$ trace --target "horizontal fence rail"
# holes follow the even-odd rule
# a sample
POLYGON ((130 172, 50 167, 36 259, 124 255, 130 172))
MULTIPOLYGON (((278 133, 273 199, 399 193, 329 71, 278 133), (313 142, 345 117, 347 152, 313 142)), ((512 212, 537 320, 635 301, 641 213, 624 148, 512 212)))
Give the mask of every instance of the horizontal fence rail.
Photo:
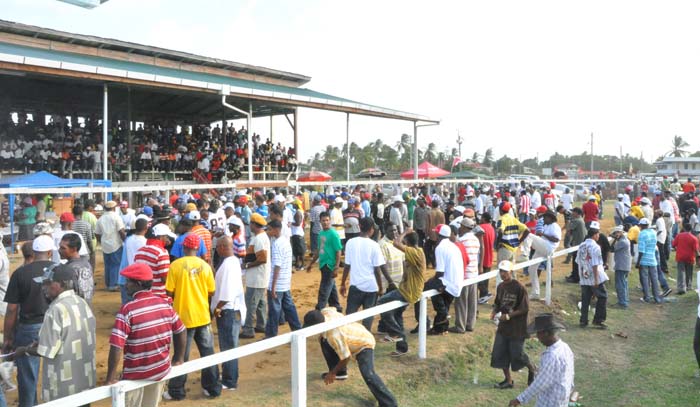
MULTIPOLYGON (((306 383, 307 376, 306 363, 306 339, 333 329, 396 309, 409 304, 401 301, 392 301, 326 322, 257 342, 252 343, 187 362, 172 368, 168 375, 160 381, 164 381, 185 374, 193 373, 214 365, 262 352, 291 343, 292 397, 292 406, 297 407, 307 406, 306 383)), ((42 404, 41 407, 72 407, 111 398, 113 407, 125 407, 125 393, 155 383, 151 381, 135 381, 123 380, 111 385, 106 385, 42 404)), ((545 305, 551 305, 552 273, 552 259, 577 251, 579 245, 554 252, 546 257, 541 257, 515 264, 514 271, 547 261, 545 297, 545 305)), ((418 358, 424 360, 427 356, 427 300, 440 292, 436 290, 427 290, 422 293, 420 300, 418 358)), ((499 270, 494 270, 463 281, 460 289, 498 276, 499 270)))

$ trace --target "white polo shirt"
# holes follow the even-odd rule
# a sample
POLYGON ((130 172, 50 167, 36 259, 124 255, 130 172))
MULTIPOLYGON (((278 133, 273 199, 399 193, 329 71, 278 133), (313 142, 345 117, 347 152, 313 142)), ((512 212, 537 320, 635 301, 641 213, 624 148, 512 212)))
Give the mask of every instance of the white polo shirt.
POLYGON ((385 260, 378 243, 371 239, 366 237, 356 237, 347 242, 345 250, 345 263, 350 266, 350 285, 355 287, 364 292, 377 292, 378 288, 374 272, 374 268, 385 264, 385 260))
POLYGON ((445 291, 455 297, 459 297, 461 290, 461 284, 464 279, 464 265, 460 249, 448 239, 443 239, 435 250, 436 267, 435 268, 436 272, 444 272, 443 277, 440 278, 445 286, 445 291))

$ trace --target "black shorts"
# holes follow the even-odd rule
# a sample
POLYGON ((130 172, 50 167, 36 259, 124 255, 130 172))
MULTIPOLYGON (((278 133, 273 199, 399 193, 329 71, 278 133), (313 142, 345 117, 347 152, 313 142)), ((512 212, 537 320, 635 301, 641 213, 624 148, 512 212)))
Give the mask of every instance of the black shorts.
POLYGON ((524 346, 525 338, 513 338, 504 336, 497 332, 494 343, 491 358, 491 367, 501 369, 509 368, 514 371, 517 371, 527 366, 529 359, 524 350, 524 346))
POLYGON ((291 242, 293 254, 295 256, 302 256, 305 254, 306 250, 306 245, 304 240, 304 236, 293 235, 291 238, 291 242))

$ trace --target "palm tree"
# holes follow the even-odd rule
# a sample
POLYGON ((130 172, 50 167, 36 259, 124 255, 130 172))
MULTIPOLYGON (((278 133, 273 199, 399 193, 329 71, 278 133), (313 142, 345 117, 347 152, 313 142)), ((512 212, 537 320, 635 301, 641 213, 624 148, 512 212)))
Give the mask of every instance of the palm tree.
POLYGON ((492 148, 488 148, 484 154, 482 164, 483 166, 488 167, 492 165, 493 163, 494 158, 493 154, 493 150, 492 148))
POLYGON ((429 143, 428 147, 424 154, 423 158, 427 161, 432 162, 436 161, 438 156, 437 148, 435 144, 436 143, 429 143))
POLYGON ((690 146, 682 137, 675 135, 672 142, 673 149, 668 153, 674 157, 683 157, 687 155, 688 151, 682 149, 690 146))
POLYGON ((472 163, 478 163, 480 158, 480 155, 476 152, 474 152, 471 159, 472 163))

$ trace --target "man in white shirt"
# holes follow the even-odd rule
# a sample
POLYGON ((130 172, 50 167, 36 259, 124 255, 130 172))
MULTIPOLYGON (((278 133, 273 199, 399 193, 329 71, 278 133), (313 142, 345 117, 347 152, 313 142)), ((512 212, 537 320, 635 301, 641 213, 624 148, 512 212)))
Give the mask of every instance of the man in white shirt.
POLYGON ((107 201, 104 206, 104 212, 97 222, 95 234, 102 247, 105 274, 104 276, 106 288, 110 291, 118 291, 119 267, 121 261, 123 246, 123 241, 126 237, 125 227, 121 218, 116 214, 115 208, 118 204, 114 201, 107 201))
POLYGON ((269 285, 269 281, 271 272, 271 248, 269 238, 263 229, 267 226, 267 222, 260 214, 254 213, 251 217, 250 227, 251 227, 252 236, 248 243, 246 258, 242 267, 246 270, 246 283, 245 298, 246 308, 250 311, 247 315, 240 337, 249 339, 255 337, 255 332, 265 333, 266 319, 266 292, 269 285), (253 313, 255 313, 256 324, 255 329, 253 326, 253 313), (256 258, 249 261, 248 256, 256 258))
POLYGON ((135 224, 135 217, 136 219, 135 211, 129 207, 128 201, 122 201, 120 204, 120 211, 119 215, 121 218, 126 230, 128 231, 134 228, 135 224))
POLYGON ((624 202, 623 203, 624 195, 619 193, 617 196, 617 200, 614 205, 614 216, 615 226, 619 226, 623 224, 623 219, 625 218, 626 214, 624 202))
POLYGON ((537 208, 541 206, 542 205, 542 201, 540 192, 535 188, 531 188, 531 197, 530 199, 532 208, 537 208))
MULTIPOLYGON (((543 214, 543 219, 544 223, 541 235, 529 234, 527 240, 530 240, 530 247, 535 251, 532 258, 546 257, 552 254, 557 248, 562 237, 561 227, 556 222, 556 213, 550 210, 543 214)), ((530 279, 531 285, 529 298, 539 300, 540 298, 540 284, 539 279, 540 271, 540 264, 534 264, 529 267, 528 272, 530 279)))
MULTIPOLYGON (((147 244, 147 240, 145 236, 148 229, 148 220, 144 219, 138 219, 135 224, 134 233, 127 237, 124 243, 122 254, 122 258, 120 263, 119 270, 122 270, 134 263, 137 251, 147 244)), ((122 297, 122 306, 134 299, 128 295, 128 291, 126 287, 126 278, 120 274, 118 281, 122 297)))
MULTIPOLYGON (((393 281, 384 267, 385 260, 378 243, 371 239, 375 229, 374 221, 370 218, 362 218, 360 222, 360 235, 348 241, 345 250, 345 263, 339 292, 342 296, 347 297, 346 314, 350 314, 359 310, 361 305, 364 310, 373 307, 376 303, 378 296, 384 292, 380 273, 384 275, 390 285, 393 281), (350 289, 345 285, 350 275, 350 289)), ((374 317, 369 317, 362 321, 366 329, 370 331, 374 317)))
POLYGON ((403 234, 404 228, 404 224, 401 209, 403 205, 404 200, 399 194, 393 198, 393 202, 392 207, 390 211, 390 222, 396 226, 399 235, 403 234))
MULTIPOLYGON (((429 335, 443 335, 447 332, 449 325, 448 315, 449 311, 449 307, 455 297, 459 297, 461 289, 461 284, 464 279, 464 265, 460 249, 449 239, 452 233, 450 227, 444 224, 439 224, 433 229, 437 236, 437 244, 435 249, 436 269, 435 275, 425 283, 424 290, 436 289, 443 292, 432 297, 431 300, 436 314, 433 326, 428 332, 429 335)), ((415 304, 415 313, 417 320, 419 315, 419 303, 415 304)), ((430 327, 430 321, 428 320, 426 326, 430 327)), ((417 333, 417 328, 411 332, 417 333)))
POLYGON ((289 325, 291 331, 301 329, 301 324, 291 293, 292 266, 293 260, 292 248, 289 240, 281 236, 282 223, 278 220, 272 220, 268 225, 267 231, 268 237, 272 238, 271 247, 271 261, 272 273, 267 294, 268 313, 267 318, 267 323, 265 329, 265 338, 271 338, 277 336, 281 312, 283 312, 285 318, 289 325))

